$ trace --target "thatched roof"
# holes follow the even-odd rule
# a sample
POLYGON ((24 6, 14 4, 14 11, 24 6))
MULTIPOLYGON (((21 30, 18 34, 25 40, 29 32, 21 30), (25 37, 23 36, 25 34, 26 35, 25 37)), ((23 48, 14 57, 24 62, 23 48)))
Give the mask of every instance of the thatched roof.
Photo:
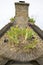
POLYGON ((37 33, 37 39, 39 40, 39 43, 37 45, 35 49, 31 49, 31 52, 28 53, 26 53, 22 51, 18 51, 18 52, 15 51, 15 48, 13 48, 13 50, 12 49, 10 49, 9 45, 8 45, 8 43, 4 43, 2 40, 3 40, 4 37, 4 35, 6 33, 6 31, 8 31, 8 29, 13 25, 13 23, 10 23, 8 24, 3 29, 1 29, 1 31, 0 31, 0 56, 2 56, 2 57, 6 57, 6 58, 12 59, 17 61, 30 61, 30 60, 33 60, 41 56, 41 55, 43 55, 43 40, 42 39, 43 39, 43 33, 39 27, 37 27, 36 25, 29 24, 30 27, 37 33), (2 42, 1 42, 2 41, 2 42))

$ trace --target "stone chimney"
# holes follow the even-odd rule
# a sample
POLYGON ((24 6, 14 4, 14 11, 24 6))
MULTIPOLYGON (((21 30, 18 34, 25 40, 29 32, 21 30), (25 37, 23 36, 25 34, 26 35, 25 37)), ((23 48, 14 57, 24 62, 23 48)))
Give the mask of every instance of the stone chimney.
POLYGON ((15 18, 16 24, 20 27, 26 27, 28 23, 28 8, 29 4, 27 3, 24 2, 26 1, 18 1, 20 2, 16 2, 15 5, 15 15, 16 13, 15 18))

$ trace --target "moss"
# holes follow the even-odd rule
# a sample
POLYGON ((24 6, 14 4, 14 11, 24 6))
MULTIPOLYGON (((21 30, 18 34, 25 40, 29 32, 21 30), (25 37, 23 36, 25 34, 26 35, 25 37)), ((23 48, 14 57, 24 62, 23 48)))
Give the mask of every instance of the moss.
POLYGON ((29 16, 28 21, 34 24, 35 22, 34 18, 30 18, 29 16))
POLYGON ((15 18, 11 17, 13 18, 10 18, 10 21, 13 22, 15 21, 15 18))

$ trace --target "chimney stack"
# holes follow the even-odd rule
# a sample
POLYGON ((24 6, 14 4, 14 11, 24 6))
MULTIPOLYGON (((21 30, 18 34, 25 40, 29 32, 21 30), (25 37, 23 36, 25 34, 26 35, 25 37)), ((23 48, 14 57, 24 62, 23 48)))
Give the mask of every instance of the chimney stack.
POLYGON ((16 13, 15 17, 16 25, 18 25, 20 27, 26 27, 28 23, 28 8, 29 4, 27 3, 24 2, 26 1, 18 1, 20 2, 16 2, 15 5, 15 15, 16 13))

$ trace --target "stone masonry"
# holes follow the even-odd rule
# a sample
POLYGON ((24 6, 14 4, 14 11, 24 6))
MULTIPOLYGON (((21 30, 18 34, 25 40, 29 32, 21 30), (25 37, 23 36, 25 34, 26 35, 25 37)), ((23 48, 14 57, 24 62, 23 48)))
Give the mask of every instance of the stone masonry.
POLYGON ((29 4, 24 2, 25 1, 18 1, 20 2, 16 2, 15 5, 15 15, 16 13, 15 17, 16 25, 18 25, 20 27, 26 27, 28 22, 28 8, 29 4))

